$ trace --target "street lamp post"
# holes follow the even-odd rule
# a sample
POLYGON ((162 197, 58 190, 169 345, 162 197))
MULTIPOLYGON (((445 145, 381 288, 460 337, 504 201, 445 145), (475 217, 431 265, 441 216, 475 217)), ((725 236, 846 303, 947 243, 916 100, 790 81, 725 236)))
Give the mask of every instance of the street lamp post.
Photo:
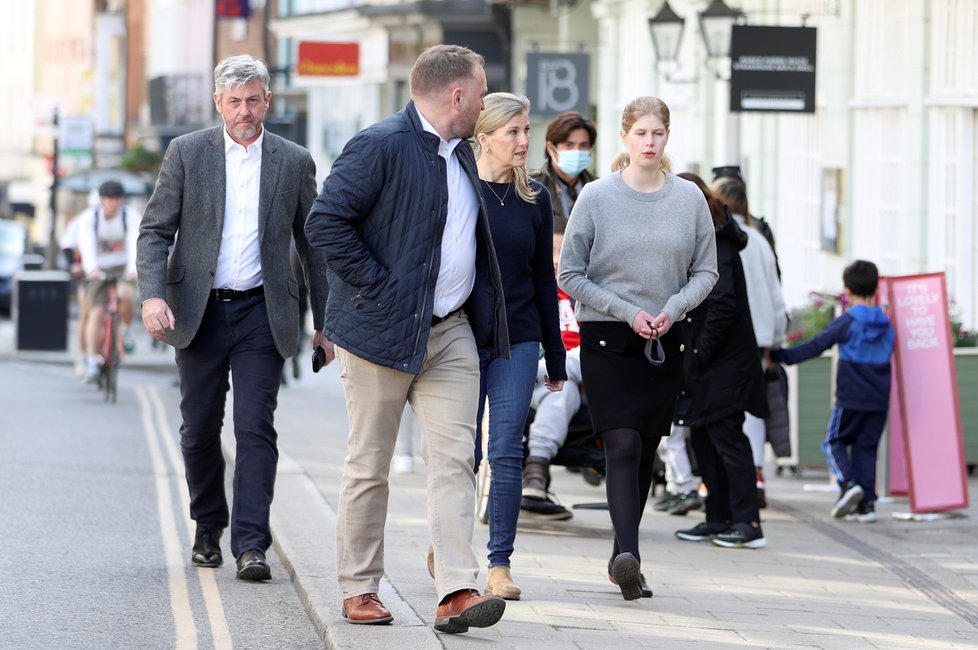
POLYGON ((52 180, 50 198, 50 216, 49 239, 46 260, 47 269, 53 269, 57 268, 58 245, 56 232, 58 207, 59 167, 59 142, 60 138, 59 129, 60 120, 57 106, 54 110, 52 123, 54 132, 52 159, 52 180))

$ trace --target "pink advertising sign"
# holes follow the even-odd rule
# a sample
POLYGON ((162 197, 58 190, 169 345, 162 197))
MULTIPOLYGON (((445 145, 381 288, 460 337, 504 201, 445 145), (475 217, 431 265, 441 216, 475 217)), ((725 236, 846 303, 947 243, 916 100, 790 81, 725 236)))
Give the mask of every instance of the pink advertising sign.
POLYGON ((916 513, 941 511, 968 507, 968 496, 956 378, 953 358, 944 273, 887 278, 889 315, 896 333, 893 366, 898 405, 897 413, 899 426, 903 432, 903 447, 911 511, 916 513))

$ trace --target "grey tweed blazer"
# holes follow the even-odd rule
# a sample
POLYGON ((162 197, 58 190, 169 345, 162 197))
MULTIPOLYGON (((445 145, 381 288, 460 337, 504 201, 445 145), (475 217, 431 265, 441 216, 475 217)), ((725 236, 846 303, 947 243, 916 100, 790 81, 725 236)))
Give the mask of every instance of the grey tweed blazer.
MULTIPOLYGON (((214 281, 223 226, 225 202, 225 161, 223 125, 177 137, 167 148, 158 181, 144 213, 137 242, 137 270, 141 299, 164 298, 175 315, 176 327, 165 340, 176 348, 186 348, 197 333, 214 281)), ((290 241, 294 237, 310 295, 314 326, 319 331, 323 326, 327 293, 327 266, 322 252, 309 246, 304 233, 305 220, 316 197, 315 165, 307 149, 266 131, 263 139, 259 197, 259 240, 262 275, 270 327, 277 350, 285 358, 295 355, 299 328, 298 285, 290 265, 290 241)))

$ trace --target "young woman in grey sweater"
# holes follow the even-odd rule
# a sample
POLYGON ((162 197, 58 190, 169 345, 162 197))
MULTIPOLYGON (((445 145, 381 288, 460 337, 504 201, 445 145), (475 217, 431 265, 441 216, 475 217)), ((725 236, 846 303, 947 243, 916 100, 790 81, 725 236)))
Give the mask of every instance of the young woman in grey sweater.
POLYGON ((582 376, 595 430, 602 435, 607 460, 607 495, 615 536, 608 577, 618 585, 626 601, 652 594, 641 572, 637 533, 652 482, 652 463, 660 438, 669 434, 676 399, 680 389, 686 341, 682 319, 708 295, 717 279, 715 232, 705 198, 696 186, 669 173, 664 151, 669 135, 669 111, 665 103, 655 97, 639 97, 628 104, 622 114, 620 137, 627 150, 627 162, 619 172, 587 184, 578 197, 567 226, 558 269, 558 285, 577 301, 577 317, 580 322, 582 376))

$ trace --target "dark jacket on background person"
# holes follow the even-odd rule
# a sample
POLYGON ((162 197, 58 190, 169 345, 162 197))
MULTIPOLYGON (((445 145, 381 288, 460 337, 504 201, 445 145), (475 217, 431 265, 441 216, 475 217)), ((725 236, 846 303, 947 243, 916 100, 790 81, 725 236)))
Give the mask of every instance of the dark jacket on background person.
MULTIPOLYGON (((554 222, 554 232, 563 233, 570 214, 564 214, 563 203, 561 197, 563 188, 567 187, 572 193, 572 199, 576 200, 576 190, 564 184, 548 162, 544 166, 530 174, 531 178, 542 184, 550 193, 552 202, 554 222)), ((578 178, 585 185, 597 178, 586 169, 580 173, 578 178)))
POLYGON ((706 299, 687 315, 686 327, 692 354, 686 355, 685 375, 674 417, 675 423, 685 426, 700 426, 720 420, 736 412, 747 411, 761 418, 768 416, 766 386, 749 311, 746 283, 739 253, 747 244, 747 235, 728 214, 727 222, 716 234, 718 280, 706 299))
POLYGON ((771 356, 772 360, 789 364, 797 363, 817 356, 836 343, 840 344, 836 380, 836 403, 844 409, 856 411, 887 411, 889 406, 890 385, 891 381, 890 360, 893 349, 895 334, 888 318, 880 308, 863 305, 854 305, 843 314, 833 320, 811 340, 795 347, 772 351, 771 356))
MULTIPOLYGON (((442 236, 446 222, 448 194, 445 160, 438 155, 439 137, 423 130, 413 100, 402 110, 361 131, 349 141, 334 163, 304 227, 310 243, 325 252, 329 270, 329 291, 324 332, 336 345, 369 362, 417 375, 421 369, 431 325, 435 285, 439 273, 442 236)), ((477 344, 496 356, 509 358, 509 344, 501 279, 471 145, 462 141, 454 150, 475 191, 480 206, 476 229, 476 280, 471 294, 464 306, 477 344)))

